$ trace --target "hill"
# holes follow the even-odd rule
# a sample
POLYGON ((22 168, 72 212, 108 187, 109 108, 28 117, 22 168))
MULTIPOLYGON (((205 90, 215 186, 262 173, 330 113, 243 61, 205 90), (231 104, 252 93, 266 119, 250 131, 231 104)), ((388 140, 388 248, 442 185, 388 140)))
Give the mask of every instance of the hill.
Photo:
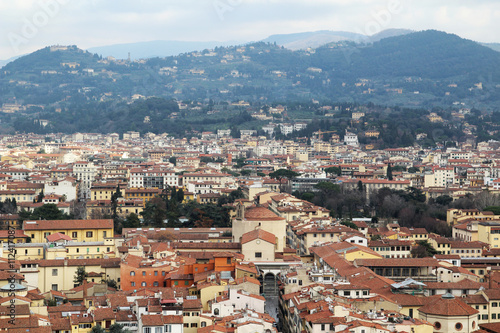
MULTIPOLYGON (((33 126, 33 119, 46 119, 54 121, 50 130, 71 130, 80 131, 92 129, 101 113, 104 120, 98 124, 101 131, 123 129, 134 124, 116 120, 133 100, 155 96, 170 102, 148 105, 148 111, 131 113, 129 117, 142 122, 156 120, 146 127, 156 131, 160 123, 165 129, 172 125, 161 121, 161 115, 174 119, 181 126, 212 124, 244 123, 249 120, 249 115, 229 112, 213 113, 207 102, 224 105, 243 100, 258 105, 288 102, 317 100, 322 103, 349 102, 428 108, 440 107, 451 108, 456 106, 496 111, 500 102, 500 85, 496 84, 500 79, 500 53, 472 41, 463 39, 455 35, 430 30, 389 37, 370 43, 357 44, 349 41, 333 42, 313 50, 293 51, 273 43, 262 42, 239 46, 219 47, 167 57, 133 61, 104 59, 100 55, 79 49, 75 46, 45 48, 11 62, 0 71, 0 105, 6 103, 19 105, 17 113, 0 114, 1 123, 23 131, 33 126), (201 102, 200 113, 180 112, 170 103, 171 99, 201 102)), ((311 117, 311 113, 303 112, 300 117, 311 117)), ((3 111, 13 113, 12 108, 3 111)))
POLYGON ((414 32, 410 30, 400 29, 388 29, 371 36, 364 35, 364 34, 340 31, 329 31, 325 30, 313 32, 308 32, 288 34, 282 34, 272 35, 261 41, 265 43, 277 44, 291 50, 303 50, 309 48, 318 48, 327 44, 335 43, 343 41, 349 41, 359 43, 372 43, 385 38, 398 36, 414 32))

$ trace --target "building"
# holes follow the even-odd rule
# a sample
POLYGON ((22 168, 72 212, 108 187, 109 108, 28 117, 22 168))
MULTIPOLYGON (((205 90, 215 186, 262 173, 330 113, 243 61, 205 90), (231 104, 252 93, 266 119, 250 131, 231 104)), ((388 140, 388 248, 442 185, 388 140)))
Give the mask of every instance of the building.
POLYGON ((55 233, 59 233, 70 236, 74 241, 83 242, 103 242, 107 237, 114 237, 113 219, 105 219, 103 220, 46 220, 24 221, 23 228, 24 232, 30 237, 33 243, 41 243, 46 242, 46 237, 55 233))

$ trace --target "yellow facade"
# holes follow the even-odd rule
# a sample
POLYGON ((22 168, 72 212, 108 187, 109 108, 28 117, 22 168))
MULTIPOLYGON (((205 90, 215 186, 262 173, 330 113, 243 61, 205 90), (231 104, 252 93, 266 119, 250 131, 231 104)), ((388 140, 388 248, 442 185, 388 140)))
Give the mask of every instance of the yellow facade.
POLYGON ((208 311, 209 307, 208 302, 216 297, 221 296, 224 291, 227 287, 223 285, 211 285, 213 286, 208 286, 200 290, 200 298, 202 305, 202 307, 204 311, 208 311))
POLYGON ((120 278, 120 271, 119 262, 116 262, 116 265, 101 265, 103 259, 92 259, 74 260, 59 260, 56 264, 54 259, 48 264, 44 261, 38 265, 38 287, 42 293, 52 290, 68 290, 75 287, 74 280, 78 266, 84 266, 87 273, 90 272, 103 273, 104 278, 108 279, 112 279, 116 281, 120 278))
POLYGON ((345 259, 352 262, 353 261, 357 259, 382 259, 382 256, 376 253, 370 253, 365 251, 359 250, 355 251, 352 251, 345 254, 345 259))
POLYGON ((485 243, 489 244, 491 248, 500 248, 500 224, 493 222, 492 223, 488 222, 482 222, 478 224, 478 240, 485 243))
POLYGON ((105 238, 110 237, 114 237, 113 220, 59 220, 55 221, 41 220, 36 221, 25 221, 23 227, 25 234, 29 236, 32 243, 45 243, 47 236, 56 233, 61 233, 67 235, 72 238, 73 241, 82 242, 104 242, 105 238))

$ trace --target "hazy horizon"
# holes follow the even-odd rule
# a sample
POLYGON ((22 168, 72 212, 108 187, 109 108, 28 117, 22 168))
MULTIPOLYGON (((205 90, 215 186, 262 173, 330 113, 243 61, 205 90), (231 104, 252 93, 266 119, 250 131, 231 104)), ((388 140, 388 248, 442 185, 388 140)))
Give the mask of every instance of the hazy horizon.
POLYGON ((500 42, 500 37, 496 33, 500 27, 500 2, 489 0, 480 0, 473 3, 463 0, 443 0, 438 4, 429 0, 418 1, 414 0, 311 0, 306 2, 297 0, 213 0, 201 2, 192 0, 178 1, 167 0, 160 3, 150 0, 139 2, 127 0, 122 1, 84 0, 73 2, 66 0, 24 0, 15 2, 1 2, 0 9, 7 14, 0 23, 4 35, 0 40, 0 59, 4 60, 34 51, 49 45, 76 45, 82 49, 119 44, 154 41, 221 42, 243 43, 265 39, 271 35, 319 31, 323 30, 352 32, 371 35, 387 29, 400 29, 421 30, 434 29, 456 34, 461 37, 485 43, 500 42))

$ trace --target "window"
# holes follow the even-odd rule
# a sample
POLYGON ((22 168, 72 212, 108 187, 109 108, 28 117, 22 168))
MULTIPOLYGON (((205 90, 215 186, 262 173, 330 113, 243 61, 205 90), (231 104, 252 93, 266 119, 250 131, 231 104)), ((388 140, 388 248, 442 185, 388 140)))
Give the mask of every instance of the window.
POLYGON ((159 285, 158 281, 155 281, 153 284, 153 286, 158 287, 159 285))
POLYGON ((158 271, 154 271, 154 276, 158 276, 158 271))
POLYGON ((434 325, 435 329, 440 330, 441 328, 441 323, 439 322, 435 322, 434 325))
POLYGON ((58 276, 58 269, 52 269, 52 276, 58 276))
POLYGON ((226 264, 229 265, 231 264, 231 258, 227 258, 227 260, 226 264))
POLYGON ((497 316, 495 313, 491 315, 491 319, 496 319, 496 315, 497 316))
POLYGON ((143 329, 143 333, 152 333, 152 329, 149 327, 144 327, 143 329))
POLYGON ((135 271, 131 271, 130 274, 130 276, 135 276, 135 271))
POLYGON ((461 323, 456 323, 455 325, 455 329, 458 331, 462 330, 463 326, 461 323))
POLYGON ((146 287, 147 285, 147 283, 143 281, 141 284, 141 286, 146 287))
POLYGON ((103 238, 107 237, 107 231, 103 231, 103 238))
POLYGON ((167 333, 171 333, 172 331, 172 325, 168 324, 170 325, 165 325, 165 332, 167 333))
POLYGON ((498 307, 498 302, 492 302, 492 307, 498 307))
POLYGON ((488 314, 483 314, 482 316, 482 320, 488 320, 488 314))
POLYGON ((179 281, 174 281, 174 285, 177 286, 179 283, 179 281))
POLYGON ((58 284, 52 284, 51 289, 55 291, 58 291, 58 284))
POLYGON ((135 287, 135 282, 131 282, 131 286, 134 287, 135 287))
POLYGON ((206 322, 201 322, 201 327, 206 327, 206 322))
POLYGON ((196 323, 191 323, 191 328, 196 327, 197 329, 198 325, 197 323, 196 323))
POLYGON ((262 253, 260 252, 255 252, 255 258, 262 258, 262 253))
POLYGON ((93 236, 93 232, 91 231, 87 231, 86 234, 87 239, 88 238, 92 238, 93 236))
POLYGON ((185 282, 185 286, 188 286, 189 285, 189 281, 186 280, 185 282))
POLYGON ((146 271, 142 271, 142 275, 145 276, 146 276, 146 271))
POLYGON ((219 310, 220 309, 216 308, 214 310, 214 315, 219 315, 219 310))
POLYGON ((344 296, 350 296, 350 291, 344 291, 344 296))
POLYGON ((325 324, 321 324, 321 330, 324 331, 325 331, 325 324))

